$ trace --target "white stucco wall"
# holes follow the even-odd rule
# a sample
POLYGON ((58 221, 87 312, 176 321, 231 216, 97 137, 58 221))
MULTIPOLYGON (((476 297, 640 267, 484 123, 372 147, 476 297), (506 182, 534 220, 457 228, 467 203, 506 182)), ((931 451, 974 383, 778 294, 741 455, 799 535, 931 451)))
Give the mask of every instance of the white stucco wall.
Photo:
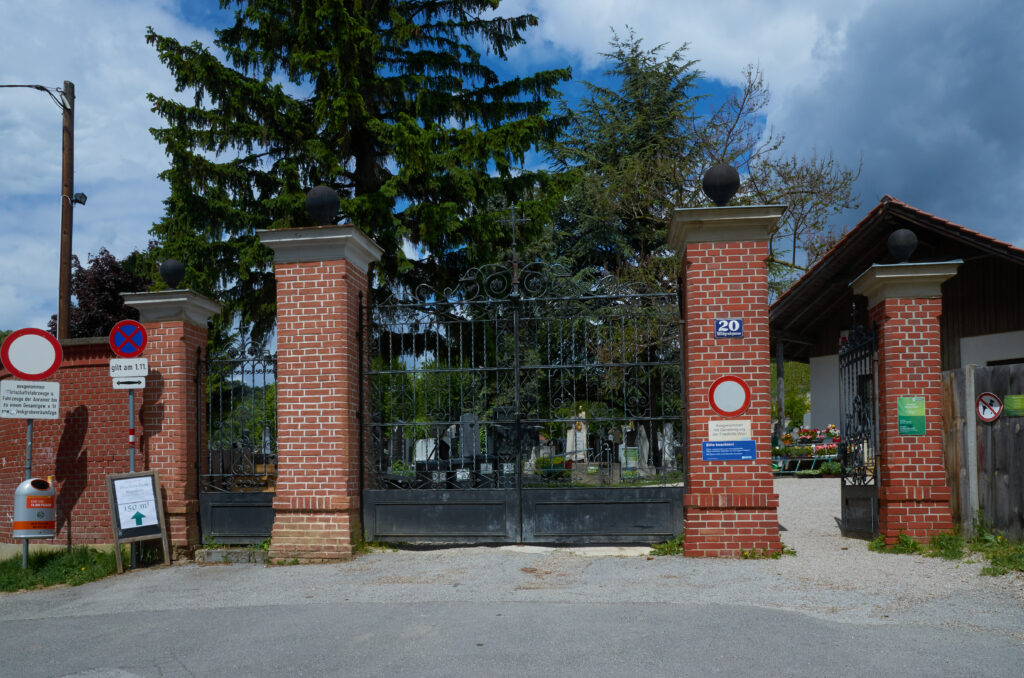
POLYGON ((839 425, 839 387, 838 383, 839 371, 838 354, 818 357, 813 357, 809 359, 811 397, 810 426, 821 429, 829 424, 839 425))
POLYGON ((1018 358, 1024 359, 1024 331, 1013 332, 963 337, 960 341, 961 367, 971 364, 985 366, 988 361, 994 361, 1018 358))

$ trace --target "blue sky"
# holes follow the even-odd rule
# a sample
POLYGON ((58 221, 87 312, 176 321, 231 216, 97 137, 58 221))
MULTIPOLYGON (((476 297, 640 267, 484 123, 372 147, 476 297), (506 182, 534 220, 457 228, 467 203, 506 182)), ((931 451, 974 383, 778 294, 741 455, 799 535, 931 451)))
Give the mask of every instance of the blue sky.
MULTIPOLYGON (((739 84, 745 64, 759 64, 773 93, 766 123, 785 136, 787 152, 802 154, 831 150, 844 164, 864 163, 857 189, 862 207, 839 221, 852 225, 887 193, 927 211, 1024 248, 1024 169, 1024 127, 1021 123, 1024 11, 1017 0, 847 0, 839 3, 816 0, 726 0, 716 3, 682 0, 504 0, 501 13, 532 11, 541 21, 528 35, 529 43, 513 51, 506 68, 517 73, 570 64, 577 80, 598 80, 605 68, 598 53, 606 49, 613 28, 623 33, 629 25, 650 45, 666 43, 669 50, 685 42, 714 89, 739 84)), ((157 178, 167 160, 147 130, 161 123, 149 110, 146 93, 171 94, 174 83, 143 38, 147 25, 183 41, 212 42, 212 29, 221 14, 214 0, 9 0, 0 29, 0 84, 77 85, 75 190, 89 194, 88 204, 75 210, 74 252, 83 260, 104 246, 119 257, 147 244, 150 225, 160 217, 167 189, 157 178)), ((43 327, 56 308, 60 212, 61 113, 45 94, 37 91, 0 89, 0 329, 43 327)), ((580 89, 575 85, 565 88, 570 96, 580 89)))

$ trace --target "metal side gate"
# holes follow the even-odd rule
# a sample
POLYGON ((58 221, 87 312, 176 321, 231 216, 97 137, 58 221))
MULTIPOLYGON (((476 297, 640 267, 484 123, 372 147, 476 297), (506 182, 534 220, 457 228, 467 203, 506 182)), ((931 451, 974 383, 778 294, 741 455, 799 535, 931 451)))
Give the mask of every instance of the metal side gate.
POLYGON ((201 408, 205 402, 206 428, 198 461, 199 475, 200 525, 204 543, 239 544, 255 544, 270 536, 274 517, 273 506, 277 474, 276 359, 272 356, 249 358, 209 359, 200 373, 205 381, 198 400, 201 408))
POLYGON ((364 531, 367 540, 430 543, 653 543, 677 536, 682 530, 683 476, 679 305, 676 293, 618 284, 610 277, 571 275, 557 267, 513 262, 511 266, 492 265, 471 270, 454 290, 439 291, 421 286, 412 294, 389 298, 367 309, 369 354, 364 362, 372 412, 364 427, 364 531))
POLYGON ((838 446, 842 468, 841 483, 841 531, 845 534, 873 537, 877 534, 879 522, 878 495, 878 467, 876 427, 876 404, 877 370, 875 334, 856 324, 845 342, 839 348, 841 441, 838 446))

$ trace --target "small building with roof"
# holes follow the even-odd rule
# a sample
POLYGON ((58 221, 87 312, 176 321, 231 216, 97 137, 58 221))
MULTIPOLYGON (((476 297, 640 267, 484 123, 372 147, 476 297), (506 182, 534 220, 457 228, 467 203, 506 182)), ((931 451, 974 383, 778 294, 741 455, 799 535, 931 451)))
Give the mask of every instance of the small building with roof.
POLYGON ((904 228, 916 235, 917 245, 908 261, 917 263, 963 260, 955 276, 942 284, 942 310, 940 328, 942 370, 952 370, 971 364, 982 366, 1024 363, 1024 250, 923 211, 887 195, 866 216, 772 305, 769 314, 771 340, 777 359, 809 363, 811 388, 810 426, 819 428, 839 422, 838 347, 855 325, 868 325, 867 298, 855 294, 850 284, 873 265, 897 263, 887 244, 891 234, 904 228))

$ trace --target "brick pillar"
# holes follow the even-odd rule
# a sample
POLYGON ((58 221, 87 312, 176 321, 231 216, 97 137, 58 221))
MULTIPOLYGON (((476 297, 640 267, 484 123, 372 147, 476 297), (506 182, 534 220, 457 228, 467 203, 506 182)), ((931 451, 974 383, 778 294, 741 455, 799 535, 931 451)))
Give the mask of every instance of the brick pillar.
POLYGON ((954 276, 961 261, 935 263, 910 263, 873 266, 851 284, 855 293, 868 297, 869 317, 876 329, 878 369, 879 513, 879 528, 888 545, 895 544, 901 532, 926 543, 934 534, 954 528, 949 505, 951 491, 947 484, 944 466, 941 410, 941 348, 940 343, 941 283, 954 276), (924 398, 924 431, 919 433, 908 420, 901 434, 897 410, 900 397, 924 398))
POLYGON ((186 289, 151 293, 123 294, 125 304, 140 311, 140 321, 146 328, 148 339, 143 355, 149 361, 149 373, 142 397, 140 420, 136 425, 141 430, 136 455, 136 470, 157 470, 159 474, 165 500, 165 510, 172 549, 177 553, 190 552, 199 544, 197 459, 201 436, 200 398, 198 392, 198 374, 200 360, 206 351, 208 319, 222 310, 220 304, 186 289))
POLYGON ((354 540, 359 537, 360 479, 359 380, 358 314, 360 297, 368 292, 367 267, 380 258, 381 249, 354 226, 318 226, 259 232, 262 242, 274 250, 277 287, 278 385, 278 475, 274 505, 275 513, 270 552, 270 558, 316 562, 344 559, 352 556, 354 540))
POLYGON ((785 209, 781 206, 677 209, 670 228, 669 243, 683 254, 682 278, 684 311, 687 476, 686 480, 684 549, 687 556, 732 557, 745 550, 781 551, 777 514, 778 496, 774 491, 771 464, 770 352, 769 343, 767 265, 769 231, 785 209), (725 417, 711 406, 710 391, 716 381, 725 376, 736 376, 750 387, 750 403, 745 410, 725 417), (703 443, 752 440, 755 452, 752 460, 712 460, 717 453, 709 448, 706 456, 703 443), (716 338, 716 321, 720 319, 742 319, 743 337, 716 338))

